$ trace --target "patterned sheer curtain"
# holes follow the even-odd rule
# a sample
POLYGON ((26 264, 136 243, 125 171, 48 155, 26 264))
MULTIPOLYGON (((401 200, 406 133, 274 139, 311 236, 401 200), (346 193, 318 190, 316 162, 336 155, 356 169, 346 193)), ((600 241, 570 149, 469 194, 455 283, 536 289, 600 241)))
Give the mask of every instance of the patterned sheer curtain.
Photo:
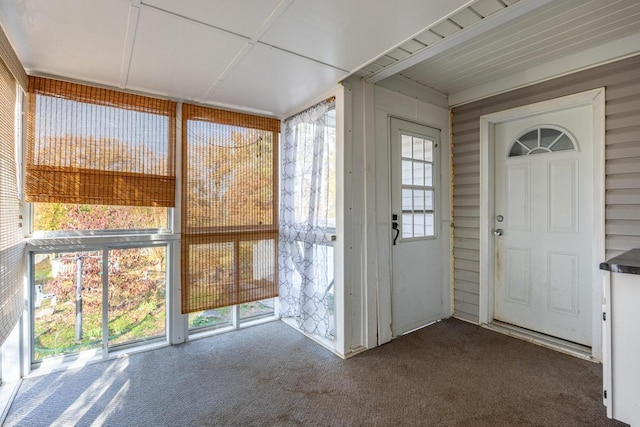
POLYGON ((281 316, 294 318, 301 331, 331 340, 335 338, 334 280, 333 243, 336 225, 335 182, 335 101, 331 98, 285 121, 285 135, 282 154, 281 198, 279 237, 279 271, 281 316))

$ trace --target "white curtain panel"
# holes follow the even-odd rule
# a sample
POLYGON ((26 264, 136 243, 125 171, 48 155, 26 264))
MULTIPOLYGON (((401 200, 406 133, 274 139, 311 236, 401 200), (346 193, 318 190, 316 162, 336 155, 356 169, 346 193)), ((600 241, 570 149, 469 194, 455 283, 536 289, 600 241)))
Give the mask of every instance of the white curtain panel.
POLYGON ((285 121, 285 137, 282 150, 280 223, 279 228, 279 291, 282 316, 294 318, 301 331, 333 340, 335 335, 333 286, 334 274, 332 236, 335 232, 335 114, 334 101, 325 101, 285 121))

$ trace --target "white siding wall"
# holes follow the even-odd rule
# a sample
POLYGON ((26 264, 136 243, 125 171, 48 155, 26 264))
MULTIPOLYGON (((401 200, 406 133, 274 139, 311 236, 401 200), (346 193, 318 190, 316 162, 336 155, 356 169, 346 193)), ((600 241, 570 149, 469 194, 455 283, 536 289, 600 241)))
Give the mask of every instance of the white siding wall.
POLYGON ((474 322, 479 322, 479 247, 480 167, 479 116, 601 87, 606 88, 606 145, 605 152, 606 194, 605 209, 606 257, 609 258, 626 250, 640 246, 640 55, 631 58, 591 69, 461 106, 453 109, 453 155, 454 181, 453 198, 454 246, 454 316, 474 322))
MULTIPOLYGON (((366 295, 362 302, 366 307, 369 315, 364 324, 368 347, 374 347, 391 339, 390 323, 391 319, 390 229, 389 156, 389 117, 392 116, 427 125, 442 130, 441 139, 443 158, 441 162, 442 202, 445 212, 442 218, 445 223, 445 229, 449 229, 451 221, 448 206, 450 202, 450 147, 449 110, 438 105, 446 104, 446 98, 437 96, 429 101, 433 94, 423 93, 420 99, 377 86, 360 82, 352 82, 347 85, 352 92, 352 109, 351 182, 352 205, 350 209, 352 217, 353 231, 350 262, 351 276, 354 289, 359 286, 357 282, 365 283, 366 295)), ((451 277, 446 268, 443 278, 444 317, 449 317, 451 313, 451 277)), ((450 254, 450 239, 443 233, 443 251, 450 254)))

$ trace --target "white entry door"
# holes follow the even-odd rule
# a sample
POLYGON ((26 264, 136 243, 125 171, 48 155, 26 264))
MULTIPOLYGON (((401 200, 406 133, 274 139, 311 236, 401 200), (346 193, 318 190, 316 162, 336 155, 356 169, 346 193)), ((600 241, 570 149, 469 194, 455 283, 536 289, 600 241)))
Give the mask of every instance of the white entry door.
POLYGON ((565 340, 588 346, 592 345, 592 288, 593 192, 593 159, 592 112, 590 106, 580 106, 496 124, 494 128, 495 204, 493 213, 495 260, 494 319, 565 340))
POLYGON ((442 315, 442 280, 443 258, 449 255, 441 253, 441 236, 439 212, 438 146, 440 138, 440 130, 397 119, 391 119, 391 210, 393 227, 391 231, 392 245, 392 274, 391 299, 392 321, 391 329, 393 336, 398 336, 440 319, 442 315))

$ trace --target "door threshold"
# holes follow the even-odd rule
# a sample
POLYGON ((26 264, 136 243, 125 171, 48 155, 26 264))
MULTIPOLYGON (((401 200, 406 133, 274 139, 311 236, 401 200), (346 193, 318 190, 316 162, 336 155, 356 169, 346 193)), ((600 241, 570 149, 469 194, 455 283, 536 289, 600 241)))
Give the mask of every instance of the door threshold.
POLYGON ((519 339, 529 342, 582 359, 594 362, 600 362, 596 359, 592 356, 592 348, 579 344, 536 332, 531 330, 495 320, 490 323, 481 325, 485 328, 519 339))

